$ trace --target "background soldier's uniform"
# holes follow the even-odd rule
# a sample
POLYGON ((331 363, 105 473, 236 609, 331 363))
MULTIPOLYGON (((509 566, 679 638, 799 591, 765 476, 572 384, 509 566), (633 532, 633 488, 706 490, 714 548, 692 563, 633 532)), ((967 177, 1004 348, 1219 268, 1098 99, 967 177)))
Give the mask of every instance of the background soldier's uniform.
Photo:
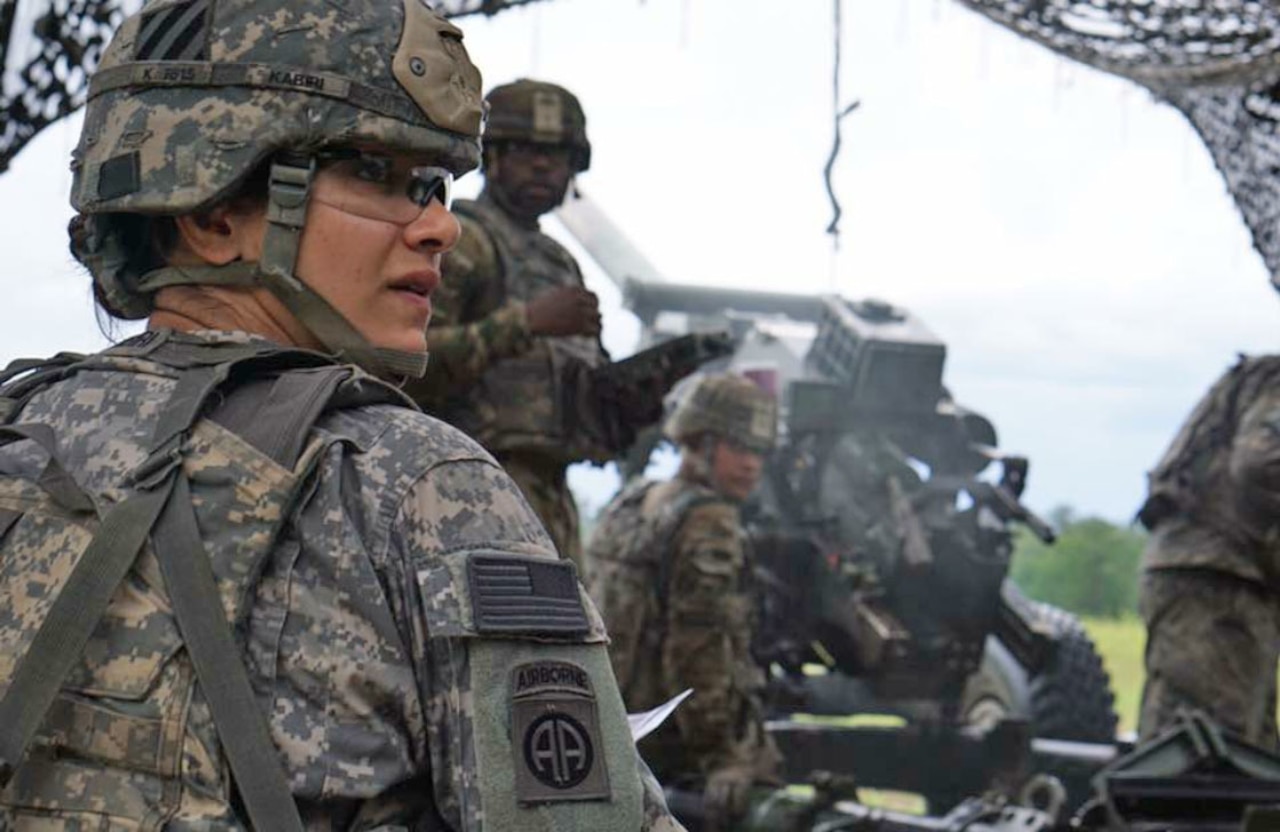
MULTIPOLYGON (((454 429, 402 406, 373 405, 334 411, 320 420, 298 469, 315 462, 305 479, 280 467, 209 419, 200 422, 184 452, 199 524, 230 617, 243 631, 244 657, 307 828, 530 829, 674 829, 651 780, 643 778, 604 652, 604 629, 587 602, 588 631, 557 643, 515 632, 494 636, 472 610, 476 584, 466 576, 476 554, 554 559, 549 541, 507 477, 484 451, 454 429), (516 719, 521 707, 512 669, 568 665, 586 672, 590 705, 581 721, 594 751, 595 776, 582 785, 609 800, 580 801, 579 786, 539 795, 539 809, 525 807, 531 793, 516 719), (305 491, 275 540, 263 532, 282 509, 277 499, 300 485, 305 491)), ((153 554, 148 550, 117 595, 11 787, 0 794, 0 828, 67 830, 150 819, 168 829, 241 830, 218 738, 169 607, 153 554)), ((126 474, 138 466, 175 382, 173 370, 140 356, 106 358, 41 392, 23 408, 18 422, 51 426, 62 465, 102 506, 121 500, 126 474)), ((75 537, 54 537, 18 522, 6 543, 0 609, 27 610, 75 537)), ((36 480, 46 462, 43 453, 26 443, 0 449, 0 474, 36 480)), ((226 337, 174 336, 215 345, 226 337)), ((13 655, 0 650, 0 667, 12 668, 13 655)), ((22 634, 10 618, 0 632, 22 634)))
POLYGON ((431 366, 423 380, 412 382, 407 389, 424 409, 474 437, 495 456, 521 488, 562 555, 581 565, 582 555, 577 507, 566 480, 567 465, 581 461, 607 462, 614 454, 589 439, 587 431, 575 430, 575 382, 589 370, 606 364, 609 360, 597 337, 532 337, 525 316, 525 303, 543 290, 559 286, 584 286, 577 262, 564 248, 535 227, 521 225, 506 214, 486 192, 475 202, 459 201, 454 207, 464 229, 457 248, 443 259, 443 283, 434 296, 433 321, 428 331, 431 366))
POLYGON ((1252 742, 1275 748, 1276 673, 1280 644, 1280 357, 1242 358, 1201 400, 1150 477, 1150 494, 1139 516, 1152 533, 1144 558, 1140 605, 1149 632, 1146 653, 1147 676, 1139 727, 1145 738, 1170 725, 1179 707, 1197 707, 1252 742))
POLYGON ((780 756, 764 731, 760 699, 765 677, 750 655, 753 608, 747 538, 741 524, 738 506, 709 488, 678 477, 666 483, 639 481, 628 486, 604 509, 587 549, 588 587, 608 625, 611 637, 610 658, 629 711, 651 709, 690 687, 695 693, 674 712, 675 730, 663 727, 641 743, 644 755, 663 782, 700 778, 727 766, 753 766, 761 781, 775 778, 780 756))

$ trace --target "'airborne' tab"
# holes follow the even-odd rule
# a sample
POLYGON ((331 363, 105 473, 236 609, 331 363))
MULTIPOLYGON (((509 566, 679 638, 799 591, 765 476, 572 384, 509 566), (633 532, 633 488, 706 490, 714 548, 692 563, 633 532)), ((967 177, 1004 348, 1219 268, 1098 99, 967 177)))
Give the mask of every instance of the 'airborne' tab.
POLYGON ((554 659, 519 664, 511 674, 512 735, 514 743, 516 797, 521 804, 610 799, 611 792, 594 691, 587 669, 569 662, 554 659))

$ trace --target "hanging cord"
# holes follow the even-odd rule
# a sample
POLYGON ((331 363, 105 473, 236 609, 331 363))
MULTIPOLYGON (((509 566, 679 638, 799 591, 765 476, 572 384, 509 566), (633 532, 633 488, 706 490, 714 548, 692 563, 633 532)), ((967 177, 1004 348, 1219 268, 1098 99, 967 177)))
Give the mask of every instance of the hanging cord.
POLYGON ((832 183, 832 173, 841 149, 842 139, 841 125, 844 118, 858 108, 860 102, 856 100, 846 105, 841 104, 840 84, 842 43, 842 28, 841 24, 842 0, 834 0, 834 34, 833 109, 834 135, 832 148, 824 169, 824 182, 833 211, 832 219, 825 231, 833 237, 833 244, 838 250, 839 244, 839 224, 842 213, 842 208, 832 183))

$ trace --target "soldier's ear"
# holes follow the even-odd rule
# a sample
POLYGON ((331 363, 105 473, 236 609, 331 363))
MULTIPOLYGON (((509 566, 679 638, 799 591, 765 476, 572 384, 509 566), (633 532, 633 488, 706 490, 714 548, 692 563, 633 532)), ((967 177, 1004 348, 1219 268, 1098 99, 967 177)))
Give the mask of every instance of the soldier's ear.
POLYGON ((265 227, 265 210, 248 208, 241 206, 223 205, 201 212, 175 217, 173 221, 177 234, 173 254, 175 259, 192 260, 212 265, 223 265, 240 260, 254 263, 260 258, 265 227))

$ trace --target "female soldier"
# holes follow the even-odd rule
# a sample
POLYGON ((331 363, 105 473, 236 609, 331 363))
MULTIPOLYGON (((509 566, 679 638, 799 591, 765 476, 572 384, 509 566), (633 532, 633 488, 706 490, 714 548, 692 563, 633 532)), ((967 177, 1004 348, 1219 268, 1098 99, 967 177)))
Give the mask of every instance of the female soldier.
POLYGON ((0 670, 0 827, 19 829, 582 829, 676 829, 633 747, 596 614, 509 479, 485 452, 461 434, 411 408, 378 381, 422 374, 426 331, 442 255, 455 244, 459 227, 447 209, 451 178, 477 165, 481 83, 457 29, 415 0, 156 0, 124 22, 95 75, 74 166, 73 252, 91 271, 99 305, 114 317, 149 320, 147 332, 97 356, 45 366, 2 390, 9 423, 0 459, 0 670))

